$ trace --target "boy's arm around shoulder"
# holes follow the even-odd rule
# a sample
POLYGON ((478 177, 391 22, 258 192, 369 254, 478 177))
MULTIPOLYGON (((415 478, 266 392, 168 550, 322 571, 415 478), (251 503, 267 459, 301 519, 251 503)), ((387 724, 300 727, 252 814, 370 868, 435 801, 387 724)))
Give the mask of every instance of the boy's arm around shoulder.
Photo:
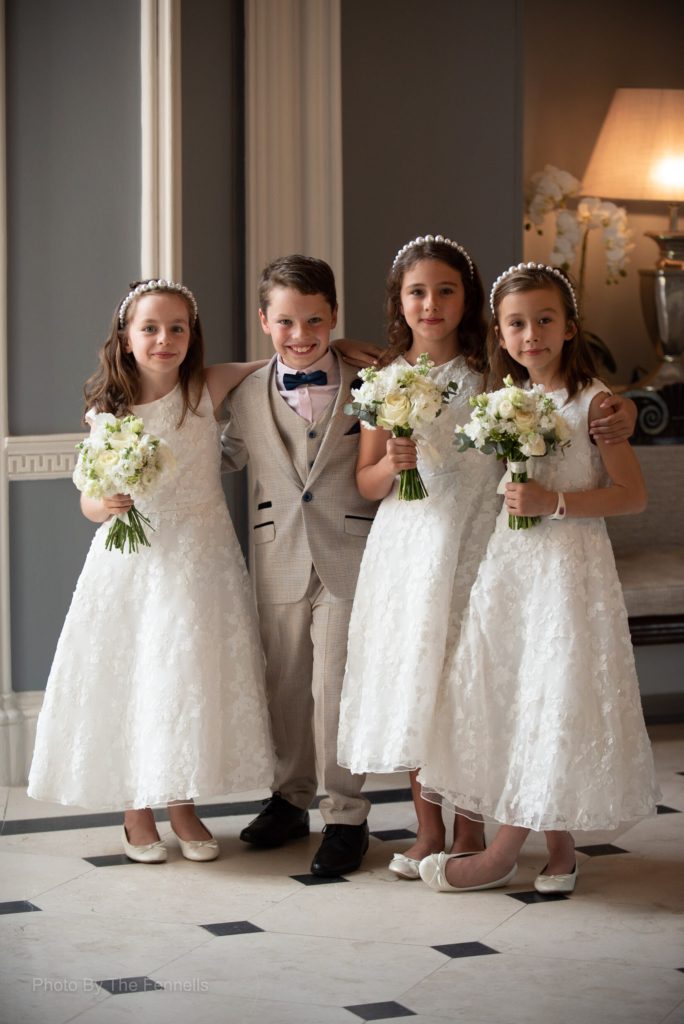
POLYGON ((239 397, 231 394, 226 401, 226 406, 229 416, 228 422, 222 431, 221 440, 221 472, 224 473, 240 471, 247 463, 249 458, 248 450, 244 441, 235 405, 239 403, 239 397))

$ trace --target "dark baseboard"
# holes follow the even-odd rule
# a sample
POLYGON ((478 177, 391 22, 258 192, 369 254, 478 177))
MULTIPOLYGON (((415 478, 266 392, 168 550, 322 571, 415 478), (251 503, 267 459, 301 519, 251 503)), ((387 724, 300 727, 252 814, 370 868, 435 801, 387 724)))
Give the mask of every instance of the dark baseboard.
POLYGON ((684 643, 684 615, 662 616, 635 617, 628 620, 632 642, 633 646, 640 646, 662 644, 684 643))
POLYGON ((669 694, 642 695, 641 699, 644 716, 647 725, 667 724, 684 722, 684 693, 673 693, 669 694))

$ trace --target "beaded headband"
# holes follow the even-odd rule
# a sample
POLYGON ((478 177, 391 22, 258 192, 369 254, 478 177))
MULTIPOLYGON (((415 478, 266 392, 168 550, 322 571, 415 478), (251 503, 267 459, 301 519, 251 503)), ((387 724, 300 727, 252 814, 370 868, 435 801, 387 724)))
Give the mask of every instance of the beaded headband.
POLYGON ((198 309, 194 295, 183 285, 169 281, 152 279, 137 286, 129 292, 122 302, 119 308, 118 317, 120 327, 124 328, 126 310, 133 300, 147 293, 162 290, 169 290, 177 292, 184 296, 191 304, 193 311, 193 325, 197 321, 198 309))
POLYGON ((533 262, 526 263, 521 263, 516 266, 512 266, 497 278, 492 288, 490 296, 490 306, 494 313, 494 296, 497 288, 508 277, 520 271, 528 269, 542 271, 552 275, 559 279, 565 286, 569 292, 571 297, 574 309, 575 315, 579 316, 577 300, 571 284, 560 269, 542 264, 537 264, 533 262))
POLYGON ((439 235, 436 236, 428 235, 426 236, 420 236, 406 244, 400 249, 395 258, 392 269, 394 268, 401 257, 412 248, 423 244, 427 242, 436 242, 451 246, 461 253, 468 263, 471 280, 473 279, 473 264, 469 255, 464 248, 454 241, 439 235))

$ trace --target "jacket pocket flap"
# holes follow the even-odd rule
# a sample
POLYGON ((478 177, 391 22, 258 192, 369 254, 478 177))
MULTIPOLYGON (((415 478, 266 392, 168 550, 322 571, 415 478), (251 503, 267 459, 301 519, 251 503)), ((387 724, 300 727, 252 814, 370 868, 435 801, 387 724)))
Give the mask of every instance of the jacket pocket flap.
POLYGON ((345 532, 352 535, 359 536, 368 536, 373 523, 373 519, 369 517, 345 516, 345 532))
POLYGON ((272 541, 275 539, 275 526, 273 522, 268 522, 263 524, 259 524, 254 527, 253 534, 254 544, 258 545, 272 541))

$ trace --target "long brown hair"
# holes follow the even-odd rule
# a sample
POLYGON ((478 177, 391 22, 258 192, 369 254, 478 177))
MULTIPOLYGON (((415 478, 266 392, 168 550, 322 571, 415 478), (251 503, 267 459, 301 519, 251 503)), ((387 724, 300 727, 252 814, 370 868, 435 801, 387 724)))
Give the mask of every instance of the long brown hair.
POLYGON ((464 356, 470 369, 478 373, 485 373, 487 368, 486 349, 487 325, 484 316, 484 290, 479 272, 475 264, 470 265, 461 252, 445 242, 425 241, 413 246, 396 261, 387 278, 387 294, 386 301, 388 348, 379 361, 380 366, 386 366, 410 349, 413 339, 412 332, 401 310, 401 291, 404 274, 418 262, 427 259, 440 260, 460 273, 465 291, 465 303, 463 316, 458 326, 458 341, 459 353, 464 356))
MULTIPOLYGON (((99 368, 87 381, 84 387, 85 407, 83 422, 86 426, 85 413, 92 408, 95 412, 105 412, 118 416, 127 415, 136 403, 141 391, 141 379, 134 355, 125 351, 129 326, 139 299, 144 295, 133 298, 126 310, 123 328, 119 323, 119 310, 125 296, 119 302, 113 316, 109 335, 99 353, 99 368)), ((190 330, 190 341, 186 356, 179 368, 179 380, 182 397, 182 409, 178 427, 182 425, 189 410, 195 414, 201 398, 204 381, 204 346, 201 322, 198 314, 193 324, 194 310, 187 297, 174 288, 158 287, 153 291, 142 294, 168 294, 182 298, 188 307, 190 330)), ((134 282, 129 286, 132 290, 144 282, 134 282)))
POLYGON ((598 377, 592 352, 583 334, 582 327, 574 306, 570 289, 572 285, 568 277, 561 272, 560 276, 537 266, 520 269, 506 277, 497 287, 494 294, 493 309, 487 336, 487 346, 489 361, 489 377, 487 387, 493 390, 503 388, 503 379, 509 374, 517 385, 523 385, 529 378, 528 369, 512 358, 506 349, 501 346, 499 338, 501 331, 499 312, 502 300, 506 295, 554 288, 560 296, 567 322, 574 324, 576 329, 573 337, 565 341, 562 350, 560 372, 567 390, 569 400, 598 377))

